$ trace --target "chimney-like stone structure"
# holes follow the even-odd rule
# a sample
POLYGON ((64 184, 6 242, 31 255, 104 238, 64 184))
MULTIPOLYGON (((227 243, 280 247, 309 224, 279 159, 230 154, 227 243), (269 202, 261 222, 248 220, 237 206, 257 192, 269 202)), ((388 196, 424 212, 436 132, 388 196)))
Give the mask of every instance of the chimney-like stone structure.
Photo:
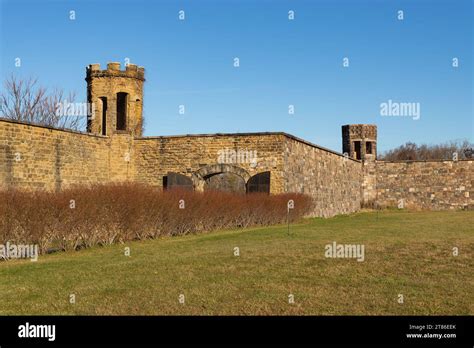
POLYGON ((361 124, 353 124, 351 125, 346 125, 342 126, 343 153, 354 159, 363 160, 375 160, 377 151, 377 125, 361 124))
POLYGON ((361 187, 361 195, 362 199, 361 204, 364 207, 377 207, 377 194, 376 171, 377 137, 377 125, 361 124, 354 124, 352 125, 346 125, 342 126, 343 153, 348 157, 362 161, 362 165, 363 179, 361 187))

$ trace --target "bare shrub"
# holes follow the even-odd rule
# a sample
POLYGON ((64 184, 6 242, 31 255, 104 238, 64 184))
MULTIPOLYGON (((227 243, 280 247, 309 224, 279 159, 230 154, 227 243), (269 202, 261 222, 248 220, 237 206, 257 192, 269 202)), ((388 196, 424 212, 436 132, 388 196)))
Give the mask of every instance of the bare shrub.
POLYGON ((140 184, 123 183, 119 184, 96 185, 70 188, 59 192, 10 190, 0 191, 0 243, 38 244, 41 254, 51 249, 72 250, 100 245, 155 238, 162 236, 174 236, 233 228, 240 228, 285 223, 287 218, 287 202, 291 199, 295 201, 295 207, 290 216, 292 222, 308 213, 311 205, 310 197, 298 194, 269 195, 261 193, 241 194, 218 192, 194 192, 178 190, 161 191, 160 189, 140 184))

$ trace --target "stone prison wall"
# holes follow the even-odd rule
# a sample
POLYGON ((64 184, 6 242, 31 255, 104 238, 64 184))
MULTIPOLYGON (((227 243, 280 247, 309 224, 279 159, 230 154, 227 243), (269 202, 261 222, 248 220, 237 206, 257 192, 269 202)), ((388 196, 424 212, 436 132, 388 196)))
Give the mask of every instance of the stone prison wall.
POLYGON ((0 188, 9 188, 58 190, 76 184, 87 184, 131 180, 133 173, 130 161, 127 161, 127 152, 133 151, 130 137, 119 135, 112 137, 106 137, 56 129, 12 121, 0 120, 0 188))
POLYGON ((130 181, 142 183, 162 188, 168 175, 180 175, 190 182, 190 187, 196 190, 204 190, 212 179, 218 179, 222 173, 229 173, 241 179, 243 188, 255 178, 268 175, 269 185, 263 182, 268 193, 275 194, 291 192, 310 195, 313 199, 312 216, 330 217, 339 214, 347 214, 360 210, 362 204, 369 206, 374 202, 381 207, 402 207, 441 210, 473 208, 474 165, 472 160, 446 161, 404 161, 398 162, 378 161, 369 156, 363 161, 350 158, 282 132, 259 133, 218 134, 148 137, 135 137, 129 134, 117 134, 106 136, 57 129, 8 120, 0 119, 0 189, 11 188, 58 190, 74 185, 130 181), (233 162, 222 162, 221 153, 228 150, 249 152, 255 155, 252 161, 246 161, 240 158, 233 162))
POLYGON ((376 172, 377 202, 382 207, 395 207, 402 206, 408 208, 413 208, 437 210, 464 209, 473 209, 474 203, 474 161, 470 160, 446 161, 415 161, 393 162, 376 161, 376 172))
POLYGON ((256 157, 256 162, 246 161, 230 162, 226 164, 244 169, 250 176, 267 171, 271 171, 270 188, 270 193, 283 193, 283 184, 282 174, 283 167, 282 157, 284 136, 280 134, 262 133, 252 134, 224 134, 150 137, 135 139, 135 148, 136 154, 135 159, 136 181, 159 187, 163 186, 162 178, 170 172, 181 174, 191 178, 194 173, 203 167, 216 166, 216 173, 219 169, 219 156, 222 151, 230 150, 255 151, 256 157))
POLYGON ((339 214, 351 213, 360 209, 361 187, 362 176, 361 163, 329 150, 324 149, 284 133, 258 133, 254 134, 230 134, 154 137, 135 139, 135 168, 137 181, 161 187, 163 176, 170 172, 178 173, 190 177, 201 168, 218 164, 219 151, 226 149, 243 149, 257 152, 257 163, 235 163, 242 168, 251 176, 267 171, 271 171, 270 186, 270 193, 296 192, 313 196, 313 207, 312 216, 330 217, 339 214))
POLYGON ((306 142, 294 137, 287 137, 285 144, 285 152, 284 179, 286 192, 296 192, 311 195, 313 199, 313 216, 330 217, 335 215, 352 213, 361 209, 362 166, 361 162, 306 142))

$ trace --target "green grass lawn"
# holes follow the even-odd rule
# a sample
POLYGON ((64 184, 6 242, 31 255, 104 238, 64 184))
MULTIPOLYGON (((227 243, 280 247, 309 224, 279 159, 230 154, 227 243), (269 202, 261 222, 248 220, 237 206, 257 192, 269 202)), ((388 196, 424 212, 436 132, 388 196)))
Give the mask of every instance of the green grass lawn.
POLYGON ((43 256, 36 262, 17 260, 0 263, 0 314, 52 314, 197 315, 352 315, 409 315, 474 314, 474 212, 406 212, 396 211, 370 212, 325 219, 308 219, 292 227, 288 236, 286 226, 215 232, 207 234, 159 239, 43 256), (359 262, 355 259, 333 259, 324 257, 325 245, 334 242, 348 244, 363 244, 365 248, 365 261, 359 262), (131 257, 124 256, 125 246, 130 247, 131 257), (75 294, 76 304, 69 303, 70 294, 75 294), (179 303, 178 296, 184 294, 185 304, 179 303), (234 247, 240 248, 240 256, 234 256, 234 247), (453 247, 459 248, 459 256, 453 256, 453 247), (398 294, 403 294, 404 303, 398 303, 398 294), (295 303, 289 304, 289 294, 293 294, 295 303))

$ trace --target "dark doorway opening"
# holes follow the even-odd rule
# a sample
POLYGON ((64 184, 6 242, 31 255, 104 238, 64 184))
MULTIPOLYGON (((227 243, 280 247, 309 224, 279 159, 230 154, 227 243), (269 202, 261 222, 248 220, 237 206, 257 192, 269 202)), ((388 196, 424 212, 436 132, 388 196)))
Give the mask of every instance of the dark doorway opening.
POLYGON ((354 144, 354 150, 356 155, 356 159, 360 160, 361 158, 361 142, 359 141, 355 141, 354 144))
POLYGON ((263 172, 255 175, 250 178, 247 184, 247 192, 250 193, 257 192, 270 193, 270 173, 268 170, 267 172, 263 172))
POLYGON ((166 190, 175 189, 177 188, 191 191, 194 190, 193 184, 191 178, 181 174, 170 172, 165 176, 163 176, 163 189, 166 190))

